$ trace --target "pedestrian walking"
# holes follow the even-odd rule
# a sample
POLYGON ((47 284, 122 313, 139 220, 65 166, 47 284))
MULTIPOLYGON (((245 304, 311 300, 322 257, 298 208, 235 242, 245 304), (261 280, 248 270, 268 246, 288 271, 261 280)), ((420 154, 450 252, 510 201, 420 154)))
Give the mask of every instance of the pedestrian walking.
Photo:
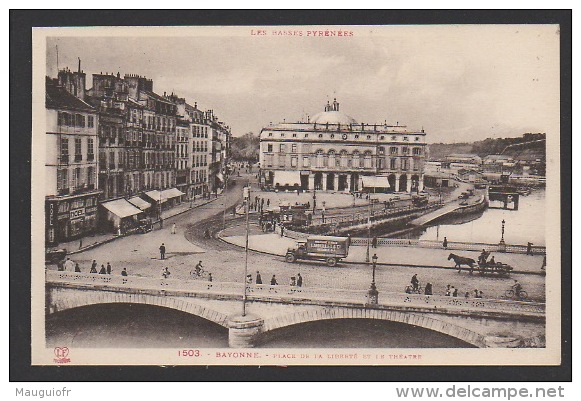
POLYGON ((445 296, 450 296, 451 294, 451 286, 448 284, 446 289, 445 296))
POLYGON ((102 264, 101 268, 99 272, 99 274, 106 274, 106 269, 104 265, 102 264))
POLYGON ((256 274, 256 278, 255 283, 258 284, 262 284, 262 282, 261 275, 259 271, 257 271, 256 274))
POLYGON ((270 200, 268 197, 267 202, 267 209, 270 205, 270 200))
POLYGON ((80 273, 81 271, 78 263, 75 263, 75 272, 76 272, 80 273))
POLYGON ((527 249, 526 254, 529 255, 533 255, 532 248, 533 243, 529 242, 527 242, 527 249))
POLYGON ((176 234, 176 223, 173 223, 172 226, 171 230, 171 234, 176 234))
POLYGON ((446 249, 447 249, 448 243, 447 237, 444 237, 443 244, 443 248, 446 249))
POLYGON ((292 287, 296 286, 296 277, 292 276, 290 280, 290 286, 292 287))
POLYGON ((377 248, 377 241, 378 241, 376 236, 374 236, 372 240, 372 246, 373 248, 377 248))
POLYGON ((171 275, 171 273, 168 269, 168 267, 165 267, 162 271, 162 277, 166 279, 171 275))
POLYGON ((213 281, 213 278, 211 273, 208 273, 208 281, 211 282, 213 281))
POLYGON ((126 268, 123 268, 122 272, 121 273, 122 276, 128 276, 128 272, 127 272, 126 268))
POLYGON ((90 273, 94 273, 94 274, 98 273, 96 268, 96 264, 92 266, 91 265, 90 273))
POLYGON ((476 298, 480 298, 478 289, 474 289, 474 297, 476 298))
POLYGON ((455 289, 454 290, 452 294, 453 297, 457 297, 458 295, 458 289, 453 287, 451 287, 455 289))
POLYGON ((465 292, 465 298, 469 298, 470 296, 469 292, 465 292))
POLYGON ((431 283, 429 282, 428 282, 425 287, 425 295, 433 295, 433 287, 431 283))
POLYGON ((165 259, 166 248, 163 242, 159 248, 160 254, 160 259, 163 260, 165 259))
POLYGON ((271 286, 278 285, 276 278, 276 277, 274 274, 271 279, 270 284, 271 286))
POLYGON ((107 266, 106 268, 107 274, 111 274, 112 268, 109 262, 107 262, 107 266))
POLYGON ((297 276, 297 285, 298 287, 302 287, 303 283, 303 279, 300 273, 298 273, 297 276))
POLYGON ((280 224, 280 234, 282 238, 284 234, 284 225, 280 224))
POLYGON ((91 273, 93 269, 94 269, 96 273, 97 264, 96 260, 93 260, 91 266, 91 273))

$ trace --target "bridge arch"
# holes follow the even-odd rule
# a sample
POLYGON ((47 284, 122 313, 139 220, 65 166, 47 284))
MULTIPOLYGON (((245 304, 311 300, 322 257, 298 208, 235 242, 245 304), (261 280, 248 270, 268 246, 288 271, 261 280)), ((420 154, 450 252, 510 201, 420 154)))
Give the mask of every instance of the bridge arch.
POLYGON ((87 292, 83 291, 78 293, 73 296, 65 296, 59 297, 54 292, 51 296, 51 302, 49 303, 48 312, 53 313, 76 308, 100 304, 142 304, 167 308, 176 310, 203 318, 224 327, 228 328, 228 316, 212 309, 193 303, 188 300, 172 297, 167 297, 158 295, 112 292, 87 292))
POLYGON ((364 319, 381 320, 394 322, 417 326, 453 337, 480 348, 488 347, 485 336, 460 326, 433 318, 425 314, 417 313, 404 313, 397 311, 370 309, 338 308, 315 310, 303 311, 288 315, 284 315, 265 320, 262 332, 266 332, 298 324, 316 321, 326 320, 349 319, 364 319))

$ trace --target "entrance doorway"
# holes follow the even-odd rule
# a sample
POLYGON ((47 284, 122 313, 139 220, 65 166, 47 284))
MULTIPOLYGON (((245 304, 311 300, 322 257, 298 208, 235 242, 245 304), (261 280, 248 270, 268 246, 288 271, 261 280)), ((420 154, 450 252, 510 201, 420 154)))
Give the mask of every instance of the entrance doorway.
POLYGON ((399 182, 399 192, 406 192, 407 190, 407 176, 406 174, 402 174, 400 177, 399 182))
POLYGON ((334 183, 335 174, 334 173, 330 173, 327 175, 326 190, 335 190, 334 183))

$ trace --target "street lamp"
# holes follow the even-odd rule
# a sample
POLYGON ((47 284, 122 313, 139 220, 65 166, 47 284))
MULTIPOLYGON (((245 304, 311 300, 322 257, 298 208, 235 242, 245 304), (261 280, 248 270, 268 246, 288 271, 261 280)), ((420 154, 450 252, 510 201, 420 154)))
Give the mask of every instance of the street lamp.
POLYGON ((501 232, 501 238, 500 243, 503 244, 505 243, 504 239, 505 225, 505 220, 503 219, 501 223, 502 223, 501 232))
POLYGON ((371 226, 371 217, 372 209, 371 211, 372 206, 371 197, 368 193, 369 204, 368 202, 368 222, 367 227, 367 242, 366 257, 365 262, 368 263, 370 262, 370 240, 371 232, 370 234, 371 226))
POLYGON ((374 254, 372 258, 372 281, 370 287, 368 291, 368 304, 370 304, 374 305, 378 304, 378 291, 376 287, 375 280, 376 265, 377 263, 378 258, 376 254, 374 254))

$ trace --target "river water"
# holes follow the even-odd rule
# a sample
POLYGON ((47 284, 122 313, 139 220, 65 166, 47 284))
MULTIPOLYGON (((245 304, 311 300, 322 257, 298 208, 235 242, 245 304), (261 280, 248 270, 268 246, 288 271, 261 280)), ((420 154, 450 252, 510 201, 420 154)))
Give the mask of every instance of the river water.
POLYGON ((505 219, 505 226, 504 239, 507 244, 517 244, 526 245, 528 241, 536 245, 545 245, 545 189, 537 189, 527 196, 521 196, 518 210, 506 210, 498 208, 502 206, 500 202, 491 202, 490 207, 483 212, 457 219, 447 220, 437 225, 415 231, 406 235, 398 235, 398 237, 406 237, 424 240, 431 240, 442 241, 445 236, 449 241, 497 243, 501 240, 502 220, 505 219))
MULTIPOLYGON (((201 318, 171 309, 145 305, 111 304, 89 306, 61 312, 47 317, 46 331, 47 347, 62 346, 82 348, 218 348, 228 347, 228 332, 225 328, 201 318)), ((452 337, 420 328, 403 324, 384 321, 346 319, 311 322, 276 330, 263 334, 258 348, 425 348, 471 347, 470 345, 452 337)))

